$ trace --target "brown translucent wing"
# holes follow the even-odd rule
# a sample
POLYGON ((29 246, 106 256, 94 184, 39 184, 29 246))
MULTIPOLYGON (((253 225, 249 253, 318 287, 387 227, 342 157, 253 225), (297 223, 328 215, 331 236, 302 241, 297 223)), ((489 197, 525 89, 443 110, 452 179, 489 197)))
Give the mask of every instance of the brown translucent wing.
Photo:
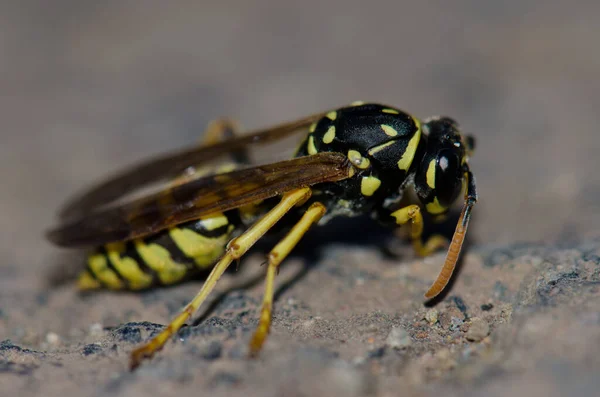
POLYGON ((172 177, 183 171, 190 166, 197 166, 215 159, 223 155, 250 145, 267 143, 279 140, 307 128, 322 117, 325 113, 319 113, 291 122, 230 139, 212 145, 198 147, 154 158, 136 165, 89 189, 71 200, 60 210, 59 215, 61 219, 74 218, 89 212, 98 207, 114 201, 137 189, 172 177))
POLYGON ((91 212, 73 221, 68 221, 47 234, 48 239, 59 246, 72 247, 99 245, 115 241, 126 240, 147 236, 173 225, 196 219, 201 216, 220 211, 225 211, 282 194, 287 191, 320 183, 336 181, 351 177, 354 171, 346 157, 339 153, 318 153, 318 154, 197 179, 189 182, 137 200, 117 206, 91 212))

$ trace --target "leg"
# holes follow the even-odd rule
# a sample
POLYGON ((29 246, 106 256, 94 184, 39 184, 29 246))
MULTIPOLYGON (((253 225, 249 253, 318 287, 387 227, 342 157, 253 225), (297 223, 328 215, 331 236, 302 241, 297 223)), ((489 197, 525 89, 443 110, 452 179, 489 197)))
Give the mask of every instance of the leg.
POLYGON ((447 239, 440 235, 432 235, 424 245, 421 239, 423 228, 423 220, 420 207, 417 205, 409 205, 392 213, 391 216, 395 217, 397 225, 402 225, 411 222, 410 237, 412 241, 413 247, 417 254, 421 256, 427 256, 439 249, 447 247, 448 243, 447 239))
POLYGON ((274 284, 275 275, 277 274, 279 265, 297 244, 304 234, 309 230, 310 226, 318 221, 324 214, 326 210, 323 204, 317 202, 312 204, 299 221, 291 230, 271 251, 268 255, 268 264, 264 296, 259 323, 255 332, 251 340, 249 348, 251 356, 256 356, 260 350, 269 332, 271 322, 274 284))
MULTIPOLYGON (((216 173, 225 173, 233 170, 236 164, 249 164, 249 155, 245 147, 230 153, 234 164, 228 163, 216 168, 204 166, 198 168, 192 165, 185 169, 182 174, 177 175, 170 184, 170 188, 190 181, 194 179, 216 173)), ((209 123, 200 141, 200 146, 209 146, 235 137, 239 128, 232 120, 223 118, 212 121, 209 123)))
MULTIPOLYGON (((239 129, 236 123, 229 119, 223 118, 209 122, 201 141, 201 145, 211 145, 235 137, 239 129)), ((241 149, 232 153, 233 159, 235 163, 247 163, 249 162, 247 150, 241 149)))
POLYGON ((311 195, 311 188, 301 188, 285 194, 280 202, 242 235, 230 241, 225 253, 217 263, 213 269, 199 292, 193 299, 172 321, 163 331, 146 344, 136 349, 131 353, 130 368, 135 369, 144 358, 151 357, 156 351, 160 350, 170 337, 176 333, 205 300, 216 284, 220 277, 232 262, 238 259, 291 209, 297 204, 305 202, 311 195))

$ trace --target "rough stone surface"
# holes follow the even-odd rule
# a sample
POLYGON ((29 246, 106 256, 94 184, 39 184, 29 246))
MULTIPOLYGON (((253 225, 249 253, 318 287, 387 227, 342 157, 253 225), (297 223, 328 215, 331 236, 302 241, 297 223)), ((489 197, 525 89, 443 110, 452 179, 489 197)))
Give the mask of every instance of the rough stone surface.
MULTIPOLYGON (((404 396, 590 396, 600 389, 600 175, 598 171, 600 89, 598 48, 600 3, 528 0, 501 2, 474 1, 388 2, 345 1, 339 4, 310 0, 286 3, 275 0, 215 2, 101 2, 3 2, 0 11, 2 94, 0 98, 0 217, 3 229, 0 245, 0 396, 100 396, 395 396, 400 390, 404 396), (424 259, 367 219, 343 220, 311 232, 281 268, 277 281, 272 332, 259 359, 247 360, 247 344, 257 322, 263 289, 264 254, 275 242, 263 242, 241 262, 240 271, 224 274, 208 304, 156 357, 131 374, 126 368, 130 351, 162 330, 171 317, 198 291, 202 281, 140 293, 77 293, 72 281, 84 262, 80 252, 60 251, 43 240, 43 232, 56 221, 56 208, 71 194, 145 156, 196 144, 208 120, 231 115, 249 129, 266 126, 354 101, 373 100, 397 106, 422 117, 438 114, 454 116, 478 141, 472 164, 480 192, 461 265, 448 291, 436 301, 424 302, 423 294, 443 263, 443 252, 424 259), (411 344, 401 349, 389 347, 388 336, 402 329, 411 344)), ((287 141, 280 147, 263 149, 257 158, 276 161, 297 144, 287 141)), ((448 224, 428 225, 426 231, 452 232, 455 216, 448 224)))

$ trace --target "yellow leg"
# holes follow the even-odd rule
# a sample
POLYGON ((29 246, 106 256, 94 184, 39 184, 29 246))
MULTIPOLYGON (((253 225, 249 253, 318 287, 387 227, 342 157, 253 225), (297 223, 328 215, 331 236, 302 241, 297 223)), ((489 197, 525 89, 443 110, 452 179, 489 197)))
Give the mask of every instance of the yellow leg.
MULTIPOLYGON (((233 160, 233 164, 226 164, 215 169, 211 167, 203 167, 197 168, 192 165, 186 169, 182 174, 176 176, 170 184, 171 188, 201 177, 211 174, 227 172, 232 171, 234 164, 243 164, 249 163, 248 154, 245 149, 239 149, 231 153, 233 160)), ((209 146, 232 138, 236 136, 239 128, 235 122, 229 119, 224 118, 211 121, 208 125, 200 141, 200 146, 209 146)))
POLYGON ((440 235, 433 235, 423 244, 421 237, 423 230, 423 220, 420 207, 417 205, 410 205, 393 212, 391 216, 395 217, 397 225, 404 225, 410 221, 411 223, 410 237, 412 241, 413 247, 416 253, 421 256, 427 256, 441 248, 446 248, 448 245, 448 240, 440 235))
POLYGON ((210 145, 218 143, 226 139, 233 138, 238 130, 236 123, 231 120, 227 119, 218 119, 212 121, 209 123, 201 140, 201 145, 210 145))
MULTIPOLYGON (((223 118, 212 121, 208 125, 201 141, 201 145, 212 145, 223 141, 235 137, 240 129, 237 123, 229 119, 223 118)), ((249 156, 246 149, 240 149, 232 152, 231 155, 235 163, 240 163, 242 164, 249 163, 249 156)))
POLYGON ((256 356, 260 350, 269 332, 271 321, 274 290, 274 280, 278 270, 278 267, 313 224, 317 222, 325 213, 326 209, 323 204, 317 202, 312 204, 304 214, 300 220, 290 231, 271 251, 268 255, 268 264, 264 296, 259 323, 255 332, 250 342, 249 348, 251 356, 256 356))
POLYGON ((165 329, 146 344, 136 349, 131 353, 130 364, 131 369, 136 368, 144 358, 148 358, 163 347, 166 342, 176 333, 205 300, 212 290, 221 276, 233 261, 238 259, 289 211, 293 207, 306 201, 311 195, 311 188, 301 188, 285 194, 280 202, 242 235, 230 241, 225 253, 217 263, 211 272, 198 294, 182 310, 165 329))

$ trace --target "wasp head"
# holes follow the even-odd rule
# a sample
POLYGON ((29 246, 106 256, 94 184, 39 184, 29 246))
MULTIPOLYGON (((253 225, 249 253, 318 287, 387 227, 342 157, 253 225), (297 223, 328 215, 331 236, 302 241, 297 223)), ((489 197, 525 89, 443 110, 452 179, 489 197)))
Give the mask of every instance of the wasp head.
POLYGON ((424 132, 428 134, 425 153, 415 175, 415 191, 429 214, 438 215, 446 213, 451 205, 459 196, 466 180, 465 176, 468 171, 468 158, 474 149, 474 138, 470 136, 465 136, 460 133, 458 123, 453 119, 446 117, 436 117, 425 121, 423 128, 424 132))

